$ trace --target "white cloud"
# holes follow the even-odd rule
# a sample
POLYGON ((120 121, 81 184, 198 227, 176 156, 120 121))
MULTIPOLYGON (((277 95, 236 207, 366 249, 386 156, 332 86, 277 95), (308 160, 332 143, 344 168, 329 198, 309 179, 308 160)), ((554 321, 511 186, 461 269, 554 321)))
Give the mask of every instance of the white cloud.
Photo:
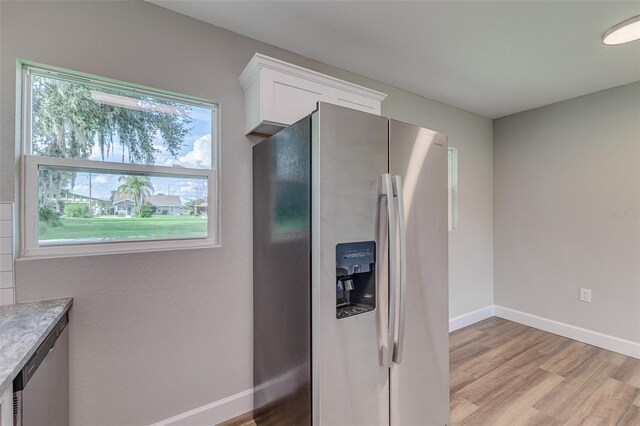
POLYGON ((153 148, 159 153, 163 153, 167 152, 167 149, 165 145, 162 141, 162 137, 160 132, 158 131, 157 131, 153 139, 153 148))
POLYGON ((192 150, 182 156, 178 157, 178 164, 184 167, 193 168, 211 168, 211 134, 207 134, 194 141, 192 150))
POLYGON ((180 195, 182 199, 186 201, 198 198, 206 198, 206 187, 207 189, 206 181, 194 181, 191 180, 187 181, 182 181, 176 182, 176 191, 177 195, 180 195))
POLYGON ((128 159, 128 154, 124 152, 124 148, 119 142, 118 138, 116 136, 113 143, 109 149, 105 148, 105 155, 103 160, 102 153, 99 144, 96 138, 89 157, 90 160, 99 161, 121 162, 124 153, 125 161, 129 160, 128 159))
MULTIPOLYGON (((156 151, 154 155, 155 159, 154 163, 157 165, 170 167, 176 165, 188 168, 195 168, 202 169, 211 167, 211 134, 207 134, 197 139, 193 142, 192 149, 184 154, 176 158, 169 152, 159 136, 156 135, 153 142, 153 147, 156 151)), ((99 161, 121 162, 124 154, 124 162, 129 162, 129 156, 116 137, 112 146, 109 152, 105 152, 104 160, 97 140, 93 146, 89 158, 90 160, 99 161)), ((188 148, 188 143, 184 148, 188 148)))

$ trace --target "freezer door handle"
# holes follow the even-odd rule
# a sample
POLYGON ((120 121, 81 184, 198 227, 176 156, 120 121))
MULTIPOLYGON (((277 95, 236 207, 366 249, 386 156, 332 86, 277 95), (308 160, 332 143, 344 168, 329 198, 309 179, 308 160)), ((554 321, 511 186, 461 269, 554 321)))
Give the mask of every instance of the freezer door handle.
POLYGON ((394 346, 393 361, 397 364, 401 364, 404 342, 406 311, 406 297, 407 275, 406 231, 406 226, 404 210, 404 203, 401 177, 397 175, 393 177, 393 186, 395 198, 397 201, 397 208, 396 213, 398 218, 399 248, 399 263, 398 267, 399 277, 399 284, 397 300, 399 304, 398 315, 398 328, 394 346))
MULTIPOLYGON (((396 230, 396 216, 392 178, 390 174, 383 174, 380 180, 380 190, 379 203, 386 201, 387 213, 386 227, 382 227, 380 232, 386 235, 380 235, 379 241, 387 241, 389 246, 388 257, 388 275, 385 280, 383 274, 380 275, 380 286, 388 284, 388 300, 381 298, 381 303, 387 303, 387 318, 382 318, 381 324, 386 325, 386 333, 382 335, 384 340, 382 344, 382 364, 386 367, 391 367, 393 362, 393 354, 395 342, 396 316, 397 279, 396 230)), ((383 260, 385 257, 385 253, 381 253, 383 260)), ((382 308, 380 311, 385 312, 382 308)))

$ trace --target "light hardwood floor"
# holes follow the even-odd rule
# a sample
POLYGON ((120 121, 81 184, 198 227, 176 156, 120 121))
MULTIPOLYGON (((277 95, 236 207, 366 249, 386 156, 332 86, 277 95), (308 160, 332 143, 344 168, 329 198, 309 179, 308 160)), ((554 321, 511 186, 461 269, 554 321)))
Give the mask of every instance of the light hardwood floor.
POLYGON ((246 413, 238 417, 229 420, 219 424, 216 426, 257 426, 253 419, 251 411, 250 413, 246 413))
MULTIPOLYGON (((516 426, 597 425, 640 426, 640 360, 632 358, 502 319, 493 317, 450 334, 450 387, 451 403, 450 426, 516 426)), ((222 424, 226 426, 255 426, 249 414, 222 424)))
POLYGON ((640 360, 632 358, 512 322, 493 317, 450 334, 450 384, 451 406, 450 425, 516 426, 525 425, 614 425, 627 426, 640 425, 640 360))

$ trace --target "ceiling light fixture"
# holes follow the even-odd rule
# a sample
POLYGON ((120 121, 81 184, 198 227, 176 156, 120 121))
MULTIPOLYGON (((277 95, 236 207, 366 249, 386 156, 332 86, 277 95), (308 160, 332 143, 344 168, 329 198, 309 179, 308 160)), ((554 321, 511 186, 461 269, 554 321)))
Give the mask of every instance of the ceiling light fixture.
POLYGON ((602 42, 607 45, 616 45, 638 40, 640 39, 640 15, 638 15, 622 22, 614 26, 605 32, 602 37, 602 42))

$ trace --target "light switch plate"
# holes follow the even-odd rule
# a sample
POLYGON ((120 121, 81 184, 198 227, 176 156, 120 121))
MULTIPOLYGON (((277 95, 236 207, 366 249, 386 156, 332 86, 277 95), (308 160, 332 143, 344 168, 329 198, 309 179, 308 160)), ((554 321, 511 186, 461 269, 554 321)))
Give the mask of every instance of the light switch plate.
POLYGON ((591 303, 591 295, 592 297, 591 291, 590 289, 580 288, 580 293, 579 297, 580 301, 588 303, 591 303))

